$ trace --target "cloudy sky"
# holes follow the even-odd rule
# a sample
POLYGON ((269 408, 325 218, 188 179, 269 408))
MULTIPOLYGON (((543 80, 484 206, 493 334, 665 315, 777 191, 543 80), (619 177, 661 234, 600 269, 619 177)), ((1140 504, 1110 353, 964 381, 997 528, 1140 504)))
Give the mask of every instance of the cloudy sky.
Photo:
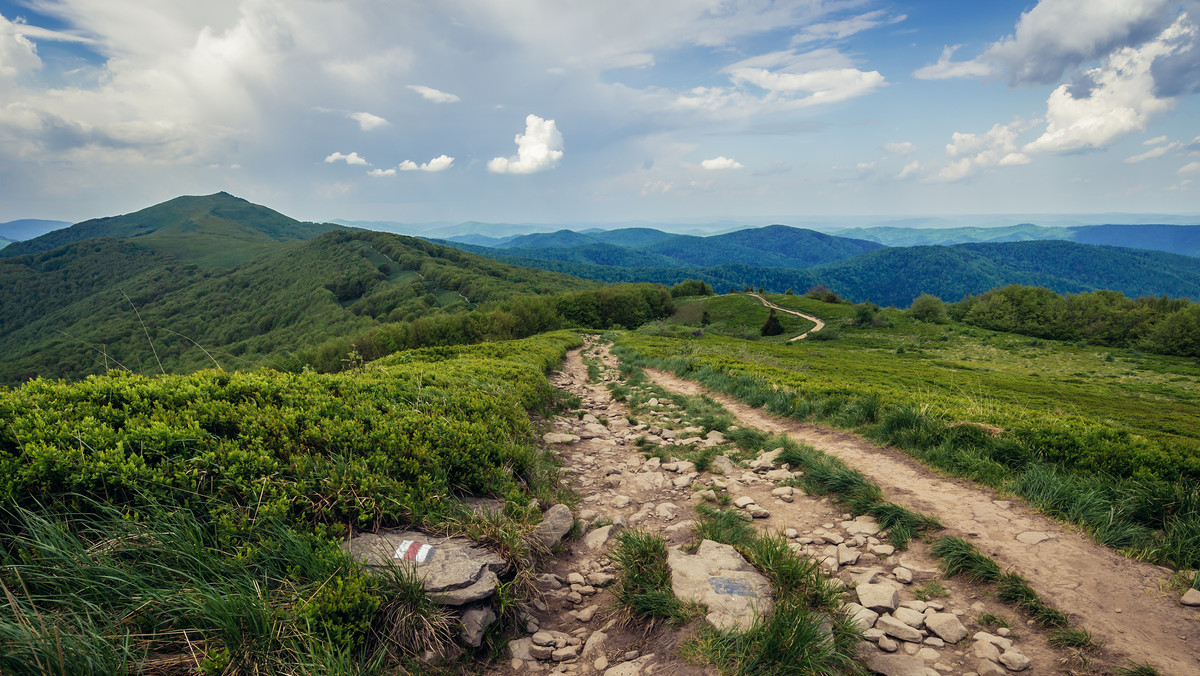
POLYGON ((584 223, 647 220, 770 222, 859 214, 884 216, 1001 213, 1200 212, 1200 0, 792 0, 204 0, 0 0, 0 221, 35 217, 74 220, 126 212, 179 195, 227 191, 303 219, 584 223))

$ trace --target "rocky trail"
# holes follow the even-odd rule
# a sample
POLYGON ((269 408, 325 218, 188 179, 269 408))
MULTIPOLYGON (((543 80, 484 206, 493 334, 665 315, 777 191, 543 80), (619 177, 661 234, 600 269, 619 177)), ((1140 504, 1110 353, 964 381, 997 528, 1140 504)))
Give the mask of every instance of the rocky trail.
MULTIPOLYGON (((583 536, 563 541, 564 551, 537 580, 543 595, 527 618, 526 634, 509 643, 510 654, 488 673, 554 673, 635 676, 646 674, 716 674, 715 666, 691 664, 680 656, 680 646, 697 631, 701 619, 681 629, 627 620, 608 590, 618 572, 608 557, 620 529, 633 528, 661 535, 672 547, 692 542, 696 504, 724 499, 749 513, 761 531, 785 533, 791 547, 820 561, 824 571, 846 583, 845 602, 869 641, 860 649, 865 663, 876 672, 894 676, 1112 673, 1130 661, 1152 664, 1165 674, 1200 674, 1200 613, 1177 603, 1178 595, 1165 586, 1168 570, 1122 558, 1026 508, 1016 500, 1002 499, 983 488, 942 478, 897 451, 875 447, 851 435, 782 420, 723 397, 710 395, 736 417, 736 425, 788 435, 839 457, 881 485, 888 499, 937 517, 988 555, 1024 574, 1050 603, 1070 614, 1105 647, 1087 652, 1049 646, 1048 633, 980 588, 959 578, 946 579, 921 540, 897 552, 870 517, 855 517, 830 500, 776 484, 793 475, 769 453, 737 464, 738 452, 717 432, 705 434, 670 396, 649 399, 633 410, 613 398, 608 385, 620 380, 617 361, 599 341, 593 340, 569 354, 560 372, 550 377, 555 386, 581 397, 579 416, 554 420, 546 439, 561 455, 567 484, 582 497, 573 517, 587 524, 583 536), (721 452, 704 472, 671 456, 673 446, 683 450, 712 447, 721 452), (648 459, 638 441, 666 450, 648 459), (996 626, 989 618, 1000 618, 1011 626, 996 626)), ((651 384, 681 395, 709 394, 696 384, 653 371, 651 384)))

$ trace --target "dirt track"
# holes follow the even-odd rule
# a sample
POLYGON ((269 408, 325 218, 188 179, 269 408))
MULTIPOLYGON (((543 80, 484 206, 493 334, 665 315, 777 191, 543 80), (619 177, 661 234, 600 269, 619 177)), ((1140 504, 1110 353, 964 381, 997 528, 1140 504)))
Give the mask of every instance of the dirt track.
POLYGON ((789 314, 803 318, 812 322, 816 325, 807 332, 789 339, 789 343, 805 339, 812 333, 820 332, 825 326, 825 323, 817 317, 794 310, 783 307, 768 301, 759 294, 749 293, 749 295, 759 300, 764 306, 789 314))
POLYGON ((685 394, 708 394, 727 408, 742 424, 768 432, 784 434, 836 456, 881 486, 889 500, 941 519, 949 534, 964 537, 1003 566, 1021 572, 1050 604, 1071 614, 1074 621, 1115 652, 1135 662, 1154 664, 1164 675, 1200 674, 1200 611, 1179 605, 1177 593, 1166 583, 1171 573, 1167 568, 1127 559, 1029 508, 1020 498, 997 496, 991 489, 941 476, 896 449, 880 447, 854 435, 774 416, 664 371, 647 370, 652 379, 666 389, 685 394))

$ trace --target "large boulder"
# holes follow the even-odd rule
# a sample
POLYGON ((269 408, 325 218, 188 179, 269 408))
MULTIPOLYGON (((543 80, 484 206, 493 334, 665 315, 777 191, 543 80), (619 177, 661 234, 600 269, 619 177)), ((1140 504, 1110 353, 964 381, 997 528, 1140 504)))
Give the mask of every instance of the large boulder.
POLYGON ((695 601, 706 605, 710 611, 706 618, 715 628, 747 630, 757 617, 769 613, 773 607, 773 597, 768 579, 757 571, 731 546, 704 539, 695 553, 688 553, 680 547, 673 547, 668 552, 668 561, 672 575, 672 591, 680 599, 695 601))
POLYGON ((459 606, 489 598, 499 583, 498 575, 506 571, 508 564, 497 554, 465 538, 450 538, 436 537, 413 531, 363 533, 347 541, 342 547, 353 557, 372 567, 385 567, 391 565, 414 566, 431 599, 444 605, 459 606))
POLYGON ((880 613, 885 613, 895 610, 899 603, 899 595, 895 588, 887 584, 860 584, 856 589, 860 604, 864 607, 880 613))
POLYGON ((935 613, 925 617, 925 626, 933 633, 946 642, 953 644, 958 642, 967 636, 968 632, 957 616, 951 613, 935 613))
POLYGON ((573 526, 574 520, 570 510, 565 504, 556 504, 546 511, 541 522, 537 525, 536 532, 538 537, 547 548, 551 548, 559 544, 573 526))

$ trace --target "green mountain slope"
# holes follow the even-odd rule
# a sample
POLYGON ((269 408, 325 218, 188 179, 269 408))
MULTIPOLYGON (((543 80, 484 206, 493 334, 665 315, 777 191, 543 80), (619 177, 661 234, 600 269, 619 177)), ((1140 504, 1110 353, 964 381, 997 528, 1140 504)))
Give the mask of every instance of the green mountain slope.
POLYGON ((1100 225, 1072 228, 1071 239, 1080 243, 1126 247, 1164 251, 1191 256, 1200 256, 1200 226, 1174 225, 1100 225))
POLYGON ((4 248, 0 256, 13 256, 48 251, 70 243, 101 237, 137 240, 138 244, 206 267, 232 267, 269 251, 278 243, 308 239, 339 226, 300 222, 270 209, 221 192, 206 196, 184 196, 129 214, 86 221, 4 248))
POLYGON ((982 242, 1004 242, 1055 239, 1071 239, 1071 228, 1060 227, 1054 228, 1025 223, 1011 226, 997 227, 917 228, 884 226, 841 230, 834 233, 841 237, 864 239, 889 246, 948 245, 982 242))

